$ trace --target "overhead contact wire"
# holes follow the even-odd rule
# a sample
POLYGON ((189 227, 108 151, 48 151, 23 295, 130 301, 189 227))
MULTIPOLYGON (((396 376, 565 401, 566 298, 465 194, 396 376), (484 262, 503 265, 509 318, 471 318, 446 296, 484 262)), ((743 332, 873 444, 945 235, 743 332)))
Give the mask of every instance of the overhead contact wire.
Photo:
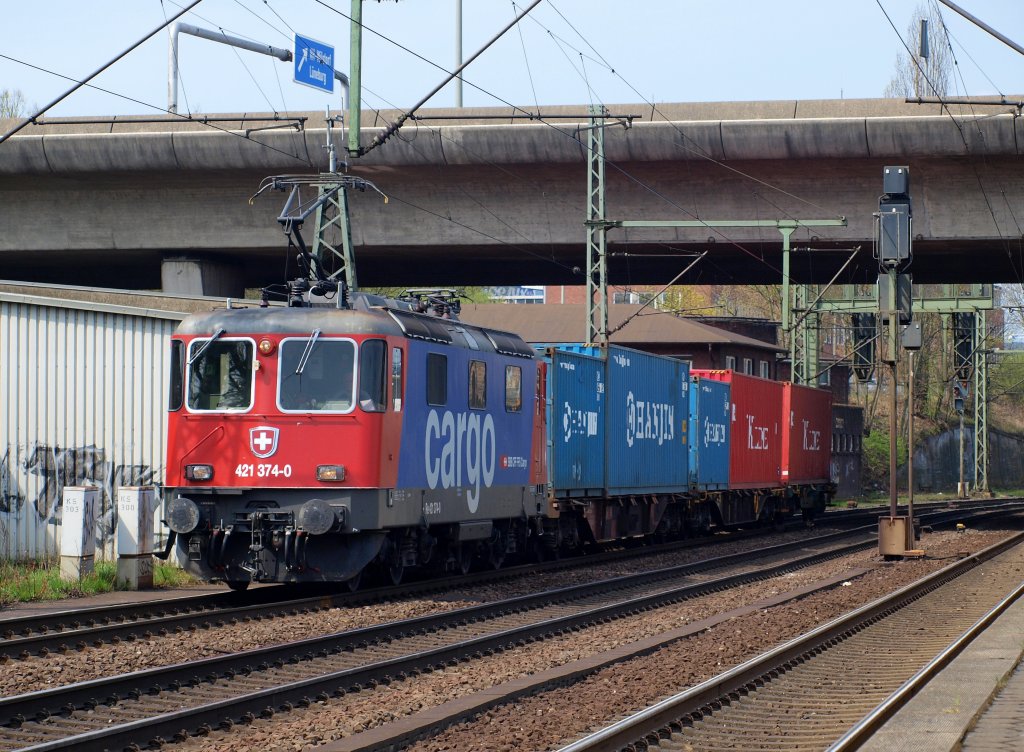
MULTIPOLYGON (((123 99, 177 118, 182 122, 191 123, 209 128, 241 139, 285 156, 307 165, 312 165, 311 161, 259 141, 255 141, 248 137, 199 118, 172 112, 162 107, 92 84, 85 84, 88 88, 123 99)), ((78 80, 65 75, 1 53, 0 58, 28 67, 41 72, 71 81, 78 80)), ((38 125, 46 123, 34 123, 38 125)))
POLYGON ((122 52, 80 81, 76 81, 75 85, 53 100, 28 118, 24 119, 21 123, 0 136, 0 144, 30 124, 34 123, 39 117, 93 79, 140 46, 190 10, 198 6, 204 0, 195 0, 191 4, 156 28, 122 52))

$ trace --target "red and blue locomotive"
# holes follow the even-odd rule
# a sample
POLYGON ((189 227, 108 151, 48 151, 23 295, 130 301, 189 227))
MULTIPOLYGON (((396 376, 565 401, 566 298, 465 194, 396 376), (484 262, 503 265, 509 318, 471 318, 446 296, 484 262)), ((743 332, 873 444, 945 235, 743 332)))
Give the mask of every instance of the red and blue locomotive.
POLYGON ((178 559, 192 574, 241 588, 252 582, 358 582, 365 570, 378 570, 397 583, 408 567, 466 570, 476 561, 499 567, 508 554, 539 556, 592 543, 634 537, 667 537, 718 525, 775 519, 796 509, 819 509, 829 498, 830 401, 823 391, 797 401, 758 397, 746 380, 770 391, 775 383, 720 371, 693 377, 682 361, 614 347, 606 351, 561 347, 536 351, 517 336, 460 322, 447 301, 434 308, 357 293, 347 308, 308 306, 232 308, 187 317, 173 337, 168 445, 166 522, 177 537, 178 559))
POLYGON ((372 561, 380 562, 397 582, 406 566, 434 563, 468 568, 474 555, 483 554, 494 563, 542 533, 543 490, 543 414, 535 402, 539 363, 520 338, 414 312, 410 306, 359 295, 352 309, 297 307, 237 308, 190 316, 173 337, 167 473, 169 527, 178 534, 180 558, 196 575, 241 587, 251 581, 354 581, 372 561))

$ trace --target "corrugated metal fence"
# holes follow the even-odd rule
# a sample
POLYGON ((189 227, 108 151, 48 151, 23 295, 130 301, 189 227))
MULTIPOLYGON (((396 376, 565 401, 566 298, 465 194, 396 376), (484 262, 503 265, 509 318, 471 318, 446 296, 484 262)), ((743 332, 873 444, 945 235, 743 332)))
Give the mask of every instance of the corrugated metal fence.
POLYGON ((65 485, 96 485, 102 489, 102 507, 97 526, 97 557, 113 558, 116 527, 116 487, 162 483, 165 448, 168 338, 183 315, 172 312, 5 293, 0 293, 0 559, 42 558, 58 555, 62 491, 65 485))

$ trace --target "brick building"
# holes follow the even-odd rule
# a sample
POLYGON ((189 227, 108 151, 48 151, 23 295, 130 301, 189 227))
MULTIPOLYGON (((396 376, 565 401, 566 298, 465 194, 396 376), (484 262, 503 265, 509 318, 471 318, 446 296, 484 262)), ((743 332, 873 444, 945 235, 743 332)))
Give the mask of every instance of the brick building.
MULTIPOLYGON (((611 343, 687 361, 694 368, 729 369, 773 379, 777 378, 777 360, 786 351, 773 343, 734 333, 693 320, 635 305, 609 305, 609 327, 613 332, 610 338, 611 343)), ((585 331, 585 309, 583 304, 554 304, 515 306, 496 304, 468 304, 463 306, 460 318, 469 323, 517 333, 530 343, 574 343, 582 341, 585 331)))

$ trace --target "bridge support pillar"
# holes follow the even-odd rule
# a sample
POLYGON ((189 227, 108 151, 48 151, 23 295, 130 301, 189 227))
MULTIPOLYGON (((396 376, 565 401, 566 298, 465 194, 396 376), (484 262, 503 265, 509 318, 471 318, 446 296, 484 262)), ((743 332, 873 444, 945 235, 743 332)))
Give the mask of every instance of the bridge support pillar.
POLYGON ((225 262, 196 257, 168 256, 163 259, 161 270, 161 284, 163 292, 191 295, 200 295, 222 297, 244 297, 244 288, 236 266, 225 262))

